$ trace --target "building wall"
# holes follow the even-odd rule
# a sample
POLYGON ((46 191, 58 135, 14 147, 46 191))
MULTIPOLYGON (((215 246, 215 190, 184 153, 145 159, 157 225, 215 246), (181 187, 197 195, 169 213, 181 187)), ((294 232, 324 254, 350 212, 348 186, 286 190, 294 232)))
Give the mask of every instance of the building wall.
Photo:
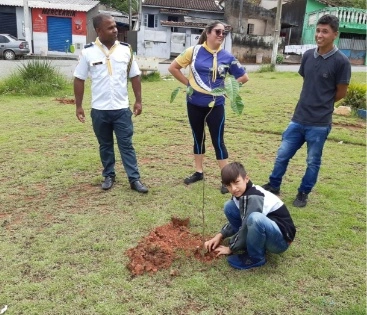
POLYGON ((88 12, 87 13, 87 30, 86 41, 87 43, 95 41, 97 35, 94 29, 92 20, 94 16, 98 15, 99 11, 99 7, 97 6, 88 12))
POLYGON ((306 5, 306 7, 305 12, 307 13, 322 9, 323 8, 328 6, 315 0, 307 0, 306 5))
MULTIPOLYGON (((238 33, 232 35, 232 50, 235 57, 242 63, 254 63, 256 59, 256 54, 263 54, 263 63, 270 63, 272 52, 274 37, 272 36, 261 36, 243 35, 238 33)), ((284 45, 283 40, 281 37, 279 40, 279 47, 284 45)), ((283 53, 280 50, 279 53, 283 53)))
POLYGON ((80 50, 87 42, 88 23, 87 18, 87 14, 84 12, 69 10, 61 10, 39 9, 32 9, 32 29, 33 33, 34 53, 37 54, 46 54, 48 50, 48 39, 47 18, 52 16, 70 18, 72 19, 72 43, 69 43, 75 45, 76 50, 80 50))
POLYGON ((256 5, 243 1, 242 15, 240 8, 240 0, 234 0, 230 1, 226 1, 225 6, 225 18, 226 22, 232 26, 234 33, 240 33, 244 34, 247 32, 248 24, 249 19, 253 20, 257 20, 265 26, 263 35, 273 35, 274 31, 275 19, 275 12, 268 10, 256 5), (241 22, 238 20, 242 16, 241 22))
POLYGON ((252 63, 256 61, 256 54, 262 53, 264 62, 270 61, 272 52, 273 42, 273 37, 275 29, 275 12, 268 10, 256 5, 243 1, 242 15, 240 8, 241 0, 235 0, 231 1, 226 1, 225 8, 225 21, 233 27, 232 42, 232 52, 241 63, 252 63), (248 24, 254 24, 254 34, 251 35, 247 34, 248 24))
POLYGON ((282 23, 286 23, 293 26, 290 28, 284 28, 280 31, 285 37, 287 41, 287 44, 292 45, 297 45, 301 44, 302 35, 304 19, 305 14, 306 10, 306 6, 307 0, 300 0, 287 3, 282 6, 282 17, 281 19, 282 23))
MULTIPOLYGON (((16 20, 17 26, 17 36, 15 36, 19 39, 25 39, 25 35, 24 16, 24 11, 23 7, 18 7, 16 8, 16 12, 17 22, 16 20)), ((29 9, 29 16, 28 18, 30 22, 31 20, 31 13, 29 9)), ((31 43, 28 44, 31 45, 31 43)))
MULTIPOLYGON (((178 51, 182 51, 186 48, 196 44, 192 38, 196 35, 201 33, 201 29, 193 29, 181 27, 177 27, 177 32, 172 32, 171 27, 162 26, 160 21, 167 21, 169 14, 160 14, 159 8, 143 7, 142 10, 142 19, 137 38, 137 55, 147 57, 155 57, 165 59, 171 58, 172 50, 178 51), (158 25, 154 28, 149 28, 144 25, 144 14, 158 15, 158 25), (180 44, 179 38, 185 38, 181 45, 181 49, 178 48, 180 44)), ((188 15, 192 18, 199 18, 204 21, 223 20, 223 13, 200 12, 190 11, 188 15)), ((178 16, 179 21, 184 21, 184 16, 178 16)))
POLYGON ((248 24, 253 24, 254 26, 254 30, 252 34, 253 35, 258 35, 262 36, 265 35, 266 31, 267 22, 263 20, 253 19, 248 19, 248 24))

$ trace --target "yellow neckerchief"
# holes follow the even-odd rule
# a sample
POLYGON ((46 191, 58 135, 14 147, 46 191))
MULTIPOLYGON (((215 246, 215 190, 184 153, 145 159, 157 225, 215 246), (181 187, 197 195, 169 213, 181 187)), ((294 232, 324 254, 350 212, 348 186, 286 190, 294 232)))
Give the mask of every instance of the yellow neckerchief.
POLYGON ((112 67, 110 61, 110 56, 118 45, 118 43, 116 40, 113 46, 106 52, 100 41, 98 37, 97 38, 95 42, 95 43, 101 50, 105 55, 107 60, 107 64, 109 75, 112 75, 112 67))
POLYGON ((212 82, 214 82, 216 81, 217 73, 217 53, 222 49, 221 45, 218 50, 213 50, 209 48, 206 41, 202 44, 203 49, 204 48, 213 55, 213 63, 212 82))

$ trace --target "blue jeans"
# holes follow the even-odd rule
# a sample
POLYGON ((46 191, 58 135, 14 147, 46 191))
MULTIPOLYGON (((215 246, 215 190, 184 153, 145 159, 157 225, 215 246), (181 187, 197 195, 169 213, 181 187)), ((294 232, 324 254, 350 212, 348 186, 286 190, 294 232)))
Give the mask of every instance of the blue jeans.
MULTIPOLYGON (((259 261, 265 258, 265 252, 267 251, 278 254, 287 250, 289 246, 288 242, 284 238, 277 224, 268 218, 262 213, 254 212, 249 215, 245 224, 247 228, 240 231, 247 234, 240 237, 246 240, 246 248, 243 249, 247 251, 249 256, 259 261)), ((237 233, 243 223, 240 214, 240 212, 234 201, 231 200, 225 203, 224 210, 225 214, 234 232, 237 233)))
POLYGON ((113 131, 115 134, 123 165, 130 183, 140 179, 136 156, 132 141, 133 132, 132 113, 130 109, 126 108, 127 109, 111 110, 100 110, 92 109, 91 115, 94 131, 99 143, 99 148, 101 161, 104 168, 102 174, 105 177, 109 176, 114 177, 115 175, 115 161, 114 144, 113 131))
POLYGON ((306 141, 307 145, 307 167, 300 186, 298 189, 299 192, 309 193, 316 183, 321 164, 321 160, 324 144, 331 130, 331 126, 314 126, 302 125, 291 121, 287 128, 282 135, 282 141, 278 150, 273 170, 269 178, 270 185, 275 188, 280 188, 282 182, 282 178, 286 171, 289 161, 302 146, 306 141))

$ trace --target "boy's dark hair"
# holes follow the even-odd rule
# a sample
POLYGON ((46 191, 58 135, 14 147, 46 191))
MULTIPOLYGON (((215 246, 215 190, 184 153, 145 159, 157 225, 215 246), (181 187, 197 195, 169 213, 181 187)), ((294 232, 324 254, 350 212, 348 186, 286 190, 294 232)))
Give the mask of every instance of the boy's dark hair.
POLYGON ((100 27, 101 23, 106 19, 111 19, 112 17, 112 16, 108 14, 101 13, 93 17, 92 22, 93 20, 93 26, 95 30, 100 27))
POLYGON ((339 20, 336 16, 328 14, 319 18, 317 25, 321 24, 324 25, 329 25, 334 32, 338 32, 339 28, 339 20))
POLYGON ((222 184, 226 185, 226 186, 233 182, 237 181, 238 176, 241 176, 242 178, 246 178, 247 173, 244 167, 241 163, 237 162, 232 162, 223 167, 221 171, 222 184))

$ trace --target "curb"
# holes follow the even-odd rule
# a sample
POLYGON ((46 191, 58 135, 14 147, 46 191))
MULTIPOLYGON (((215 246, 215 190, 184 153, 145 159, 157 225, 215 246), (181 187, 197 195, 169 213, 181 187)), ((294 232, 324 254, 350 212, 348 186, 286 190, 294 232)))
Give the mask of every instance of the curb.
POLYGON ((24 59, 29 59, 46 60, 78 60, 78 56, 71 56, 53 55, 42 56, 40 55, 26 55, 25 54, 24 59))

